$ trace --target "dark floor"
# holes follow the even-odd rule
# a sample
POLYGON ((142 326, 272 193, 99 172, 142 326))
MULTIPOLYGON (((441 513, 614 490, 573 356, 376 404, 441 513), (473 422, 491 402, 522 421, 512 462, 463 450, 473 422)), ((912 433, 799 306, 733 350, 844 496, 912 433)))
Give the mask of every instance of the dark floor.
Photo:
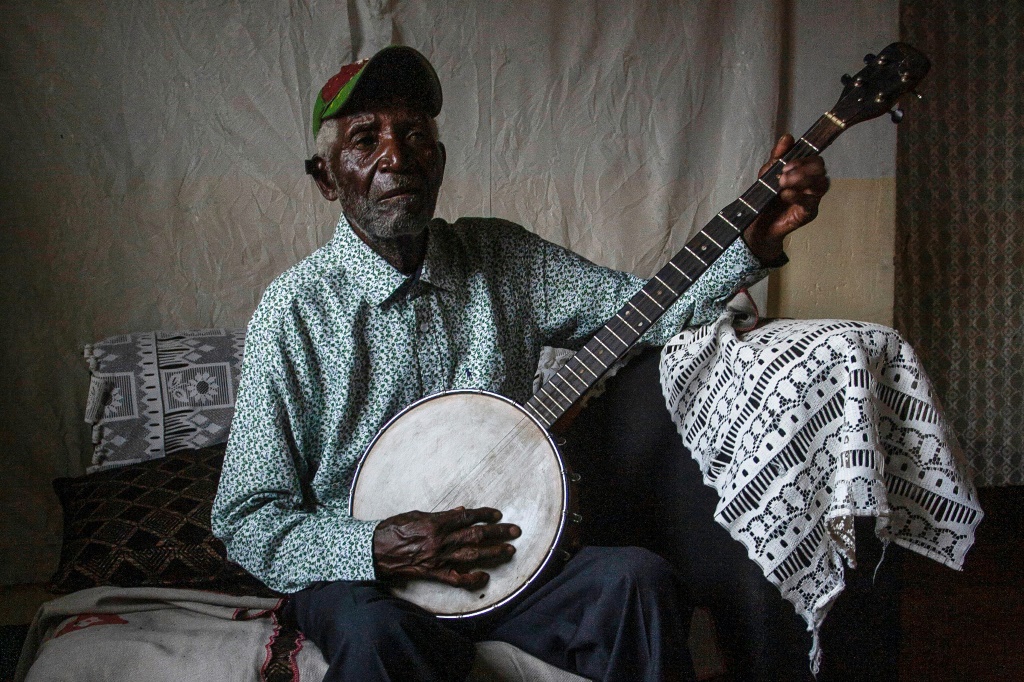
POLYGON ((1024 680, 1024 486, 981 489, 980 500, 986 516, 979 526, 975 544, 968 554, 964 571, 956 572, 915 554, 906 553, 901 600, 902 617, 901 680, 951 681, 1024 680))
POLYGON ((6 682, 13 679, 19 655, 28 630, 28 624, 18 625, 0 625, 0 682, 6 682))

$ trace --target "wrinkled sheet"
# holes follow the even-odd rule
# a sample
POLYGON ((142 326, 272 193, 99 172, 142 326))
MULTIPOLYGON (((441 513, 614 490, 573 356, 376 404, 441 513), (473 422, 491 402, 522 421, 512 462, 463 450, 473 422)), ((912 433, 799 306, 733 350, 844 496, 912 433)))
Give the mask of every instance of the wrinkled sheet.
POLYGON ((431 58, 443 83, 445 104, 438 123, 449 155, 439 215, 491 215, 511 219, 600 263, 647 276, 750 181, 771 146, 778 106, 780 5, 778 0, 737 1, 667 0, 628 4, 586 1, 261 0, 243 3, 110 0, 99 4, 52 0, 27 3, 4 0, 0 36, 4 113, 0 120, 0 220, 5 234, 0 252, 2 375, 0 436, 6 461, 0 517, 0 582, 38 582, 53 568, 59 544, 60 515, 48 484, 54 476, 80 473, 89 455, 89 433, 82 421, 89 376, 81 355, 83 345, 116 334, 140 331, 244 326, 269 281, 330 238, 338 208, 323 201, 301 167, 313 147, 308 122, 316 90, 339 66, 394 42, 412 45, 431 58))

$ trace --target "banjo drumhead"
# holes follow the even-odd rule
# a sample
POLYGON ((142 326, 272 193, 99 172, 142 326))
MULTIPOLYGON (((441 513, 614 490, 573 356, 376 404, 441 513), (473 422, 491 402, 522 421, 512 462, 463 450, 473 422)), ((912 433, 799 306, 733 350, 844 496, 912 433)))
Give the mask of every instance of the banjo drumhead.
POLYGON ((560 537, 566 513, 566 479, 561 460, 547 433, 515 403, 495 394, 467 391, 438 394, 413 404, 385 426, 365 454, 356 475, 350 509, 354 518, 368 520, 382 519, 413 510, 436 512, 458 507, 492 507, 503 511, 502 521, 520 525, 523 534, 512 542, 517 551, 511 561, 496 568, 484 568, 491 576, 484 588, 472 591, 418 579, 393 590, 396 595, 443 617, 475 616, 495 608, 522 591, 545 566, 560 537))

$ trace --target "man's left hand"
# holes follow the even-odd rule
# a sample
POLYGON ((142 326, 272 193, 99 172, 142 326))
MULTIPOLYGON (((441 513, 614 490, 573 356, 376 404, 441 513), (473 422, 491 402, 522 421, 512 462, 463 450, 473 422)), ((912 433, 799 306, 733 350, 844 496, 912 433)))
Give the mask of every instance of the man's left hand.
MULTIPOLYGON (((782 256, 784 237, 817 217, 819 202, 829 189, 829 181, 823 159, 819 156, 810 156, 787 163, 783 168, 779 180, 780 190, 776 200, 745 230, 743 237, 752 253, 763 262, 771 262, 782 256)), ((770 155, 770 159, 759 171, 759 175, 767 171, 769 167, 789 151, 794 144, 794 137, 787 133, 777 142, 770 155)))

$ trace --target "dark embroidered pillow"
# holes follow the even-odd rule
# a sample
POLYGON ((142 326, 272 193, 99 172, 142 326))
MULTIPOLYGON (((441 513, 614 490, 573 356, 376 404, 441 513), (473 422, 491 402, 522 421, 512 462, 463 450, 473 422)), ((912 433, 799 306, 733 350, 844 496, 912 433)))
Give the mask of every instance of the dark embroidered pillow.
POLYGON ((156 460, 116 468, 81 477, 56 479, 53 485, 63 509, 64 533, 60 562, 51 582, 51 592, 64 593, 100 585, 179 587, 215 590, 234 594, 275 595, 235 563, 228 561, 223 543, 213 537, 210 527, 211 508, 223 462, 223 448, 209 448, 178 453, 156 460))

